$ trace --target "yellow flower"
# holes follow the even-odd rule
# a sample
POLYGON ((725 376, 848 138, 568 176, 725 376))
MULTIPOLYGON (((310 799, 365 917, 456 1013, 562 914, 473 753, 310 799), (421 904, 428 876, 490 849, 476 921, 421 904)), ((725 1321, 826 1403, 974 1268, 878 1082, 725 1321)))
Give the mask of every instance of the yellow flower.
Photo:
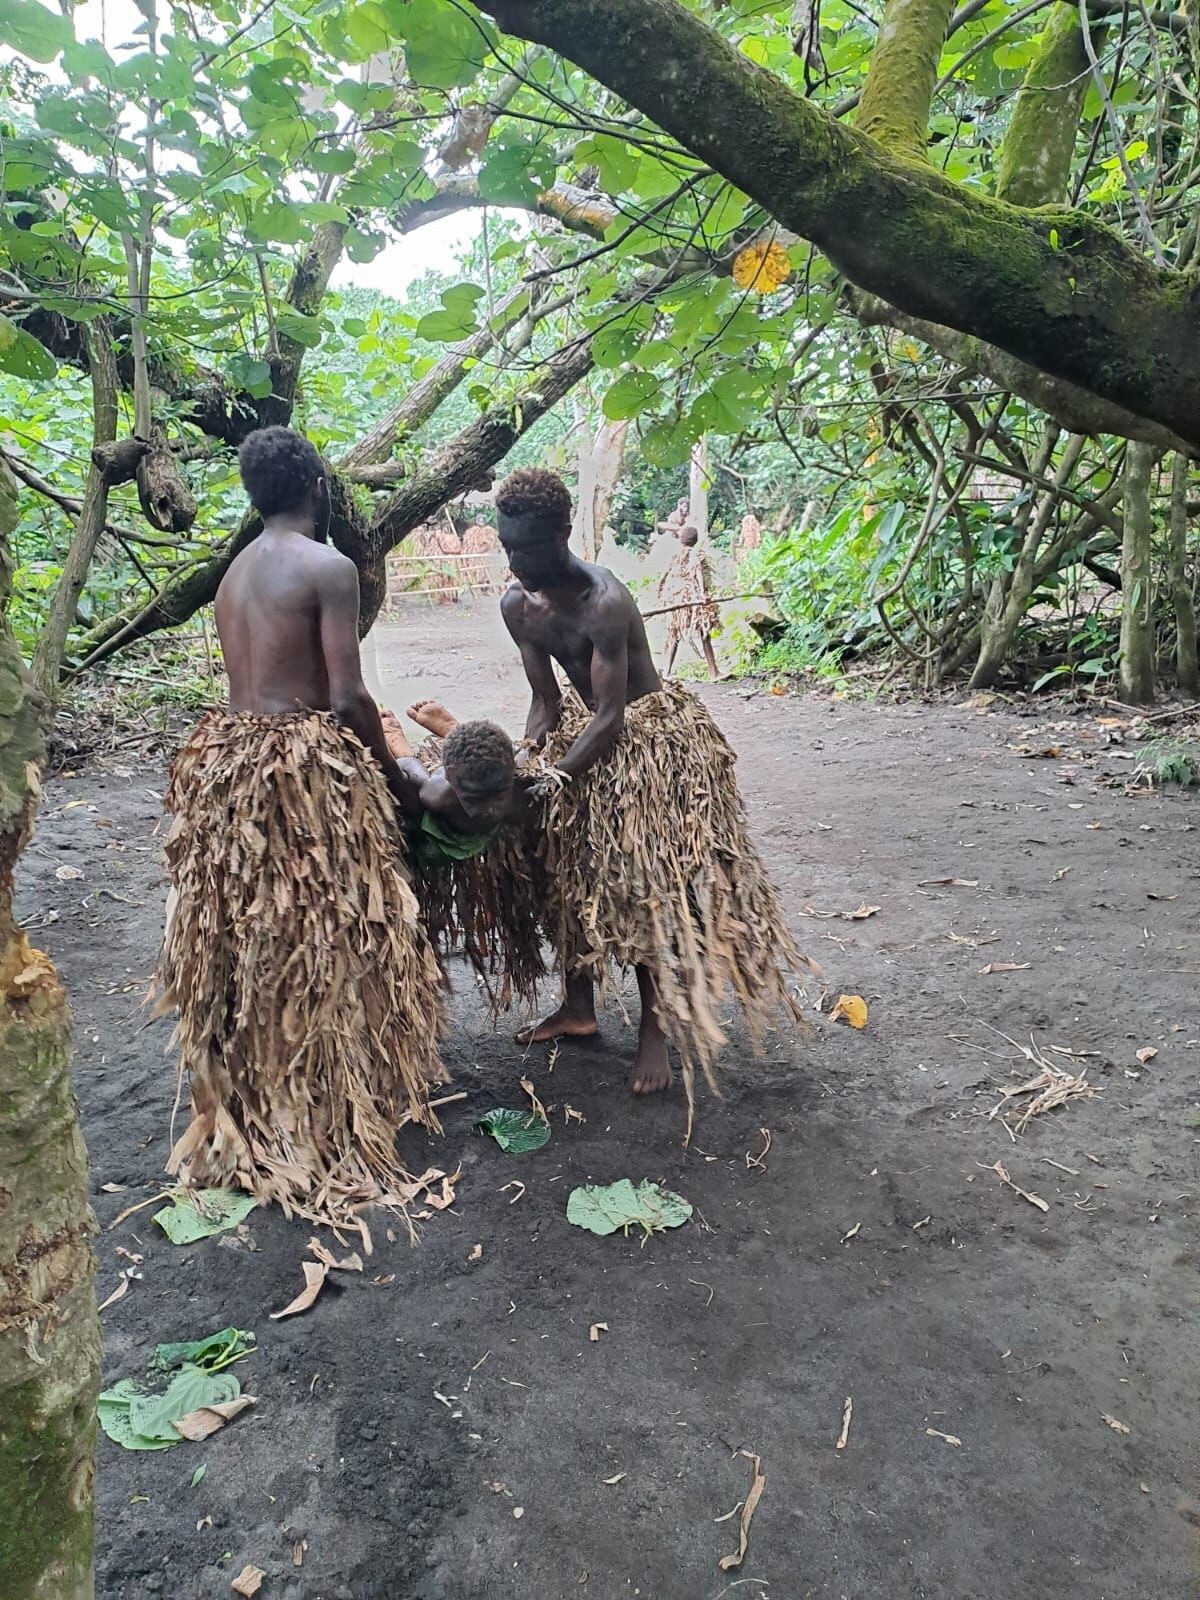
POLYGON ((788 281, 792 273, 792 266, 785 249, 777 242, 760 241, 746 247, 735 257, 732 270, 733 278, 740 288, 762 294, 772 293, 788 281))

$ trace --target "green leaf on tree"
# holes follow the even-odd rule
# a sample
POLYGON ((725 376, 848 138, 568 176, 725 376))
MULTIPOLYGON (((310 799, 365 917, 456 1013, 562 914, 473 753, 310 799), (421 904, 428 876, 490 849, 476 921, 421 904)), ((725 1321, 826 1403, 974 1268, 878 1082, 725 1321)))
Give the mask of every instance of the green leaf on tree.
POLYGON ((54 378, 57 371, 57 365, 53 356, 25 330, 0 314, 0 369, 16 376, 43 381, 54 378))
POLYGON ((526 1153, 543 1147, 550 1139, 550 1129, 547 1121, 531 1111, 497 1108, 487 1113, 477 1121, 476 1127, 492 1136, 503 1151, 514 1154, 526 1153))
POLYGON ((577 144, 573 161, 578 169, 593 166, 598 167, 601 183, 610 194, 617 194, 630 188, 636 178, 640 162, 639 152, 626 142, 605 133, 583 139, 577 144))
POLYGON ((646 409, 658 396, 660 389, 659 380, 652 374, 644 372, 626 372, 609 389, 604 397, 603 408, 605 416, 611 420, 626 420, 636 416, 646 409))
POLYGON ((573 1224, 601 1236, 638 1227, 647 1235, 683 1225, 692 1215, 692 1205, 677 1194, 646 1179, 635 1188, 630 1179, 623 1179, 606 1186, 587 1186, 574 1189, 567 1200, 567 1220, 573 1224))
POLYGON ((531 153, 526 147, 513 145, 489 151, 483 163, 478 178, 480 193, 495 205, 531 206, 536 200, 540 188, 529 172, 529 158, 531 153))
POLYGON ((173 1195, 171 1205, 153 1215, 152 1220, 160 1226, 172 1242, 178 1245, 186 1245, 237 1226, 258 1204, 254 1198, 239 1191, 207 1189, 195 1191, 178 1191, 173 1195))
POLYGON ((474 78, 495 42, 495 34, 478 13, 468 12, 450 0, 387 0, 383 8, 391 26, 406 42, 406 58, 410 76, 419 86, 447 89, 468 83, 474 78))
POLYGON ((51 63, 73 40, 73 31, 70 21, 60 12, 50 10, 32 0, 0 0, 0 43, 39 63, 51 63))
POLYGON ((229 358, 226 365, 229 378, 238 387, 256 398, 263 398, 271 393, 272 380, 270 364, 238 351, 229 358))

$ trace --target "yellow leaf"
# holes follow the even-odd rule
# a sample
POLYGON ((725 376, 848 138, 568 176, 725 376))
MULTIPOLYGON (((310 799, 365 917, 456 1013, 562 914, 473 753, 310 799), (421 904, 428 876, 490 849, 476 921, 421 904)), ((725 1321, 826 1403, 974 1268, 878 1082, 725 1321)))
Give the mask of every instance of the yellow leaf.
POLYGON ((868 1014, 867 1004, 861 996, 843 994, 838 999, 834 1008, 830 1014, 830 1021, 845 1020, 855 1029, 862 1029, 866 1026, 868 1014))
POLYGON ((791 277, 792 267, 786 250, 776 241, 760 241, 744 248, 734 259, 732 273, 736 284, 742 289, 768 295, 783 286, 791 277))

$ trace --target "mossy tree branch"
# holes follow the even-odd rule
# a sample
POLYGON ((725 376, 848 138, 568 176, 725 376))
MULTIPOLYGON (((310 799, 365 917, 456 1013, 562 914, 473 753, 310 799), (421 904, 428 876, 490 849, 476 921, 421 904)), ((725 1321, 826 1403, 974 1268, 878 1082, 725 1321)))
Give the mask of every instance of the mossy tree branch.
POLYGON ((674 0, 610 0, 602 7, 584 7, 575 0, 488 0, 487 8, 507 31, 558 50, 637 107, 788 227, 820 247, 849 279, 907 312, 978 336, 1029 363, 1166 426, 1200 446, 1200 291, 1185 274, 1154 266, 1090 214, 1067 207, 1027 210, 987 198, 841 124, 748 58, 674 0))

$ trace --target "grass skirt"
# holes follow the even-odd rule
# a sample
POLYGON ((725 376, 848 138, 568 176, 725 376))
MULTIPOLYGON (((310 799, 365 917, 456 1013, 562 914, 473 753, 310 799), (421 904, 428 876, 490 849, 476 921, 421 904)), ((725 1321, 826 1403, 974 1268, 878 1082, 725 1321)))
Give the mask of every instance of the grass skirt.
POLYGON ((174 762, 166 803, 173 818, 165 849, 173 892, 159 976, 163 1007, 178 1006, 176 1036, 191 1089, 192 1122, 172 1151, 168 1169, 210 1185, 234 1185, 314 1220, 344 1225, 362 1204, 380 1200, 402 1210, 407 1176, 394 1152, 397 1129, 412 1120, 437 1129, 428 1086, 444 1080, 437 1049, 442 1016, 440 973, 401 866, 394 808, 380 771, 361 745, 326 713, 208 715, 196 728, 174 762))
MULTIPOLYGON (((697 1066, 714 1088, 713 1067, 726 1035, 718 1012, 730 991, 739 1002, 756 1048, 772 1014, 784 1007, 797 1016, 788 974, 808 968, 789 932, 777 892, 750 838, 746 813, 735 781, 735 755, 701 700, 678 685, 672 684, 628 706, 623 734, 612 752, 582 777, 558 785, 547 802, 543 848, 550 925, 560 967, 604 981, 607 968, 646 965, 655 977, 662 1025, 680 1060, 690 1105, 697 1066)), ((540 761, 551 769, 590 720, 591 713, 572 691, 540 761)))
MULTIPOLYGON (((482 980, 494 1012, 510 1007, 516 997, 532 1007, 539 982, 545 978, 542 925, 547 894, 538 840, 534 831, 507 825, 483 852, 462 860, 414 861, 414 881, 422 919, 432 944, 444 954, 459 952, 466 956, 482 980)), ((428 772, 442 766, 442 740, 430 737, 415 753, 428 772)))

